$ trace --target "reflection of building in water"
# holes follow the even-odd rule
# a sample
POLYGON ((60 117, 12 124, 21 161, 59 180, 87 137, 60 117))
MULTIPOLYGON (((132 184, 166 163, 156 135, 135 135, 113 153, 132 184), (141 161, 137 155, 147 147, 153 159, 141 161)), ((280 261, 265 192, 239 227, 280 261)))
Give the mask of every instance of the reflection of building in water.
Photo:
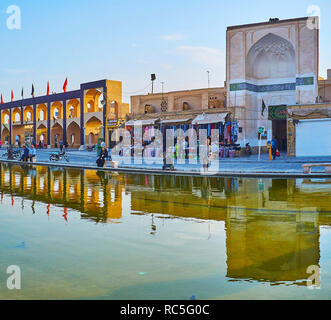
POLYGON ((231 210, 230 208, 226 225, 227 271, 227 276, 231 278, 242 279, 250 279, 268 281, 293 281, 307 279, 306 268, 311 265, 318 265, 320 257, 319 250, 319 230, 317 227, 317 213, 272 213, 264 214, 259 212, 255 213, 248 213, 241 210, 231 210))
POLYGON ((49 214, 49 203, 81 212, 82 218, 100 222, 106 222, 113 219, 121 219, 123 210, 123 197, 128 200, 127 207, 131 208, 132 214, 151 214, 153 235, 159 218, 173 217, 195 219, 199 221, 205 220, 224 221, 226 231, 227 263, 227 277, 234 279, 251 279, 274 282, 279 281, 299 281, 307 278, 306 269, 309 265, 318 265, 320 257, 319 248, 319 225, 331 225, 331 180, 313 181, 306 179, 257 179, 190 177, 132 174, 113 175, 109 173, 86 170, 67 170, 55 168, 9 165, 1 164, 0 169, 0 192, 46 203, 44 212, 49 214))
POLYGON ((319 246, 319 222, 323 220, 330 225, 331 218, 331 207, 329 201, 331 197, 331 188, 328 192, 315 190, 309 197, 301 192, 301 181, 293 179, 284 180, 278 179, 249 179, 227 178, 179 177, 171 176, 166 177, 137 175, 127 180, 126 190, 131 192, 132 210, 145 213, 173 215, 178 217, 225 221, 228 277, 240 280, 249 279, 274 282, 279 281, 291 281, 298 284, 308 277, 306 271, 308 266, 319 264, 320 255, 319 246))
POLYGON ((0 169, 0 187, 2 191, 17 195, 34 200, 41 201, 50 204, 54 204, 78 210, 82 213, 82 217, 94 220, 98 222, 105 222, 110 219, 122 219, 122 195, 124 184, 120 179, 116 179, 112 175, 93 171, 89 171, 75 170, 66 170, 59 168, 37 167, 10 165, 1 164, 0 169))

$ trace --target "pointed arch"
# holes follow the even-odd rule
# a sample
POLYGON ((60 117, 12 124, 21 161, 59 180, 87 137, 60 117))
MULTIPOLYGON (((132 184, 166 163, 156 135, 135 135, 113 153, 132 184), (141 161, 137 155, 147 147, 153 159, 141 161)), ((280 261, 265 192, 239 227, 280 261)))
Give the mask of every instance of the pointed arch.
POLYGON ((264 80, 267 79, 276 79, 296 78, 296 58, 294 46, 287 40, 273 33, 269 33, 254 44, 248 53, 246 61, 246 75, 248 79, 264 80))
POLYGON ((23 121, 25 122, 29 122, 33 121, 33 108, 31 106, 27 106, 24 108, 23 115, 23 121))
POLYGON ((81 144, 80 133, 80 128, 78 124, 76 122, 72 121, 69 125, 67 129, 67 141, 69 145, 69 148, 79 148, 81 144))
POLYGON ((80 103, 78 99, 72 99, 67 102, 66 114, 67 112, 67 119, 72 118, 79 118, 80 116, 80 103))
POLYGON ((36 120, 38 121, 42 121, 47 120, 47 108, 46 104, 40 104, 37 106, 36 113, 36 120))
POLYGON ((49 120, 58 119, 62 119, 63 117, 63 106, 61 102, 59 101, 55 101, 51 106, 51 116, 50 114, 51 119, 49 120))
POLYGON ((18 108, 14 108, 14 110, 12 112, 12 123, 20 123, 21 121, 21 109, 17 107, 18 108))
POLYGON ((85 113, 92 112, 98 112, 102 111, 102 106, 100 103, 100 97, 102 94, 102 90, 100 89, 90 89, 85 93, 84 104, 84 111, 85 113))

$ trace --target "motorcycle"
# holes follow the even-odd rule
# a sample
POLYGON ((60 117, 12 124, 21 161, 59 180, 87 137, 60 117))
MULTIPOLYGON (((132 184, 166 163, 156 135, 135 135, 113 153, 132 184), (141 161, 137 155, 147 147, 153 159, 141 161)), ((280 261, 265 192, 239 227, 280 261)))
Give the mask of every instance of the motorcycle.
MULTIPOLYGON (((22 151, 20 150, 14 150, 13 153, 13 160, 20 160, 22 155, 22 151)), ((8 152, 9 151, 5 152, 2 156, 4 158, 8 158, 8 152)))
POLYGON ((50 155, 50 159, 51 163, 53 161, 61 161, 63 158, 67 161, 65 162, 69 162, 69 159, 65 151, 61 152, 51 152, 50 155))
POLYGON ((246 152, 248 155, 252 155, 252 149, 250 145, 250 143, 247 143, 245 148, 246 152))

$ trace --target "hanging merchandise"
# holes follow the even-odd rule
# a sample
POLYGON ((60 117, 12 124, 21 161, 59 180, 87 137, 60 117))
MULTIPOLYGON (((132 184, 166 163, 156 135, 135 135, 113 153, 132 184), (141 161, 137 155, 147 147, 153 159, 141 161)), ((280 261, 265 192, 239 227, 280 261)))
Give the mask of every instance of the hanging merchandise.
POLYGON ((238 138, 238 132, 239 128, 238 127, 238 123, 237 121, 233 121, 232 125, 233 137, 233 142, 237 142, 238 138))

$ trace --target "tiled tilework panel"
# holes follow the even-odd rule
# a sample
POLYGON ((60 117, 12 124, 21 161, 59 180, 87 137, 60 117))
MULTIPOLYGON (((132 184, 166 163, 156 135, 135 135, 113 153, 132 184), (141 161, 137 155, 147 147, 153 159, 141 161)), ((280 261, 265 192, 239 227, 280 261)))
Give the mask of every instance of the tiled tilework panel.
POLYGON ((230 91, 240 91, 245 90, 259 93, 262 92, 283 91, 296 90, 297 85, 298 86, 309 85, 313 85, 314 83, 314 77, 306 77, 302 78, 297 78, 295 83, 274 84, 270 85, 256 85, 244 82, 242 83, 234 84, 230 84, 230 91))

